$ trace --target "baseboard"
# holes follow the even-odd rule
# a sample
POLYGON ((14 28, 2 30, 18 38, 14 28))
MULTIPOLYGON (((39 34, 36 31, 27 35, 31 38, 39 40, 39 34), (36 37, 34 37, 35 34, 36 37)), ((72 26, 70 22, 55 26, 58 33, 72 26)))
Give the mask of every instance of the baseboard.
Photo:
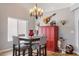
POLYGON ((75 51, 73 52, 79 55, 79 52, 75 51))
POLYGON ((12 48, 10 48, 8 49, 0 50, 0 54, 4 52, 6 52, 12 50, 12 48))

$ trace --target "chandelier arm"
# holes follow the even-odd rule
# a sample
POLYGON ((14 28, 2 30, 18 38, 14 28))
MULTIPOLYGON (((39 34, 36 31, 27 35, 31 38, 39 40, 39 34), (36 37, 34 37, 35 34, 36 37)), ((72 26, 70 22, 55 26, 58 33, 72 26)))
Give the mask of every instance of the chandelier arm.
POLYGON ((40 18, 43 14, 43 9, 37 7, 37 4, 35 4, 35 7, 31 9, 30 15, 35 17, 37 20, 39 16, 40 18))
POLYGON ((37 12, 37 2, 36 5, 36 19, 38 19, 37 12))

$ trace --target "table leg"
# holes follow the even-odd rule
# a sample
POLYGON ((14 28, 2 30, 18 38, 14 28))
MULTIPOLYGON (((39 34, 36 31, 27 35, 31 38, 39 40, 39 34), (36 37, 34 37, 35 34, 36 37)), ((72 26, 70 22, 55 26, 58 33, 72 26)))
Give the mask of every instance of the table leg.
POLYGON ((13 57, 15 54, 15 50, 14 52, 15 48, 15 45, 13 43, 13 57))
POLYGON ((20 56, 20 43, 19 45, 18 56, 20 56))
POLYGON ((29 56, 32 56, 32 42, 30 41, 29 53, 29 56))

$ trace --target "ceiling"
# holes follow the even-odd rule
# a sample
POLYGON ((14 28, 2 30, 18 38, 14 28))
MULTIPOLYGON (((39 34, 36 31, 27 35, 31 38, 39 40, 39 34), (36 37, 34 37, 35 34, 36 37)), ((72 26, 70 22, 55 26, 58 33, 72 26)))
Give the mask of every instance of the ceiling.
MULTIPOLYGON (((44 9, 44 11, 48 12, 46 11, 48 11, 60 9, 72 6, 74 4, 72 3, 37 3, 37 6, 44 9)), ((27 10, 33 8, 35 5, 35 3, 21 3, 23 4, 18 4, 18 5, 23 7, 27 9, 27 10)))
MULTIPOLYGON (((37 3, 37 6, 44 9, 44 12, 48 12, 48 11, 60 9, 72 6, 74 3, 37 3)), ((4 6, 8 5, 12 6, 11 5, 17 6, 15 5, 20 6, 26 9, 27 10, 28 10, 34 7, 35 5, 35 3, 3 3, 1 4, 0 2, 0 5, 6 5, 4 6)))

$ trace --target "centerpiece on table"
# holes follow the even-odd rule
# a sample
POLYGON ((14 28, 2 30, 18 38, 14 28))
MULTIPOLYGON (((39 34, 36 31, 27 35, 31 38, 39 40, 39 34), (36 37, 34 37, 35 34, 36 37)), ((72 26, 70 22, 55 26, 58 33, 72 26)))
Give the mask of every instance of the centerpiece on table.
POLYGON ((34 36, 34 34, 33 30, 29 30, 29 36, 32 37, 34 36))

